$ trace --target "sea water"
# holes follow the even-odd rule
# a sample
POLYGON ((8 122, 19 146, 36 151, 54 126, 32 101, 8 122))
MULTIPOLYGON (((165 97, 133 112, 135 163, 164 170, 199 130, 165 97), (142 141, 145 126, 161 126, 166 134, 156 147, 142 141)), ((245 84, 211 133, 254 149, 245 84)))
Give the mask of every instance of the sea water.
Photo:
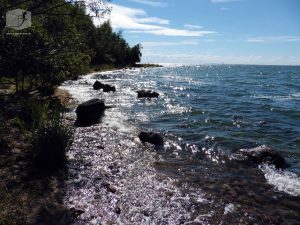
MULTIPOLYGON (((78 218, 77 224, 99 224, 112 222, 122 224, 276 224, 296 224, 300 217, 300 67, 286 66, 226 65, 197 65, 195 66, 169 66, 158 68, 121 70, 110 72, 96 73, 83 76, 78 80, 65 82, 62 87, 70 92, 77 104, 93 98, 104 99, 106 104, 113 107, 106 111, 100 123, 89 127, 77 127, 73 144, 69 151, 69 177, 65 202, 70 206, 85 211, 78 218), (287 160, 289 167, 283 170, 276 169, 271 165, 254 165, 236 159, 234 155, 238 149, 256 147, 264 144, 277 151, 287 160), (151 131, 159 133, 164 137, 164 146, 158 148, 149 144, 142 144, 138 138, 139 131, 151 131), (92 85, 96 80, 116 86, 117 92, 104 93, 93 89, 92 85), (160 95, 158 99, 138 99, 136 91, 141 89, 157 91, 160 95)), ((75 114, 73 110, 68 116, 75 120, 75 114)))

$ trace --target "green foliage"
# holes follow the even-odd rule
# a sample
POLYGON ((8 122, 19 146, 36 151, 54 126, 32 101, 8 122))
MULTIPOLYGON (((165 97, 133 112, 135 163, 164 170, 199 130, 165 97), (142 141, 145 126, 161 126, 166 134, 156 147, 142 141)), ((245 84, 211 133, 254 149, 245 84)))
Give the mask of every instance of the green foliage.
POLYGON ((122 36, 121 32, 117 33, 113 32, 110 22, 105 22, 99 27, 95 27, 90 17, 84 14, 86 9, 76 4, 70 4, 71 1, 58 0, 44 1, 39 0, 35 1, 9 1, 0 1, 0 75, 13 78, 16 88, 16 92, 25 92, 31 89, 50 86, 59 84, 63 81, 88 72, 91 64, 95 65, 106 64, 113 64, 117 67, 121 67, 134 65, 141 60, 141 45, 137 45, 131 48, 122 36), (5 14, 5 5, 7 9, 11 9, 16 5, 21 8, 32 12, 32 26, 24 30, 17 31, 1 26, 6 23, 1 16, 5 14), (25 86, 26 80, 30 80, 30 84, 25 86))
POLYGON ((65 154, 66 150, 72 139, 73 132, 72 128, 63 122, 62 117, 64 108, 61 105, 59 101, 48 101, 44 100, 42 101, 32 98, 21 100, 21 109, 19 115, 15 120, 15 122, 20 128, 23 133, 28 137, 30 136, 32 140, 32 146, 34 157, 34 166, 40 169, 46 169, 51 171, 62 167, 65 163, 66 158, 65 154))
POLYGON ((58 112, 50 113, 49 104, 49 102, 38 102, 36 99, 32 98, 28 98, 26 99, 22 99, 20 102, 21 106, 19 114, 16 120, 16 122, 22 129, 23 130, 32 131, 37 129, 40 127, 44 126, 44 125, 50 117, 54 118, 58 118, 59 117, 59 113, 58 112))
POLYGON ((33 145, 33 149, 35 154, 34 159, 34 166, 42 170, 50 171, 55 170, 62 168, 65 164, 66 160, 66 150, 71 142, 73 134, 72 128, 66 125, 60 120, 54 120, 48 121, 45 125, 40 127, 34 134, 33 145))
POLYGON ((141 50, 142 48, 140 44, 137 45, 131 48, 122 36, 121 32, 117 33, 113 32, 110 22, 109 21, 104 23, 99 27, 97 29, 96 27, 95 38, 90 45, 91 49, 93 49, 95 53, 94 57, 92 59, 92 64, 114 64, 120 67, 134 65, 141 60, 141 50))

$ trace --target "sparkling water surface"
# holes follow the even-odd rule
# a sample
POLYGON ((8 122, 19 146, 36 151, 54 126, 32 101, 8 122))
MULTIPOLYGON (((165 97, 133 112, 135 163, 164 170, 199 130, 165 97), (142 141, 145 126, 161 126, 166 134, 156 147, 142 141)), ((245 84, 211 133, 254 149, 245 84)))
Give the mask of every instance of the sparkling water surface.
MULTIPOLYGON (((76 127, 74 142, 69 152, 70 162, 66 201, 69 206, 85 211, 78 218, 77 224, 226 224, 296 224, 300 219, 300 125, 300 67, 281 66, 209 65, 123 70, 90 74, 77 80, 64 83, 62 87, 70 92, 77 104, 95 97, 104 99, 106 104, 113 107, 106 111, 100 123, 89 127, 76 127), (284 170, 278 170, 269 165, 254 165, 235 159, 234 154, 238 149, 256 147, 263 144, 275 149, 285 157, 290 166, 284 170), (164 136, 165 143, 162 148, 140 143, 137 137, 141 130, 157 132, 164 136), (96 80, 116 86, 117 92, 105 93, 93 90, 92 85, 96 80), (136 91, 141 89, 154 90, 160 93, 159 99, 138 99, 136 91)), ((73 110, 68 116, 75 120, 75 114, 73 110)))

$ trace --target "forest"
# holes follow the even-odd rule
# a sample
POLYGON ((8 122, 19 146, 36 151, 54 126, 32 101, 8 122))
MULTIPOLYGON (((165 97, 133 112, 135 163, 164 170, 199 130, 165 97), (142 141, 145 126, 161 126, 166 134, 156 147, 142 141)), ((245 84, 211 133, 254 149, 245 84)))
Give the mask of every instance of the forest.
POLYGON ((49 0, 46 1, 38 0, 33 1, 23 0, 0 0, 0 73, 1 77, 10 78, 14 81, 16 92, 24 93, 39 88, 44 88, 50 85, 56 85, 67 79, 73 79, 80 75, 88 72, 91 68, 105 64, 113 65, 116 68, 135 65, 141 58, 141 44, 131 47, 122 36, 122 32, 114 32, 109 21, 104 22, 97 28, 92 22, 93 17, 101 17, 111 10, 106 1, 101 0, 91 1, 85 1, 89 4, 79 1, 49 0), (5 15, 8 11, 16 8, 24 10, 24 17, 27 13, 31 13, 31 26, 25 29, 17 30, 6 26, 5 15))

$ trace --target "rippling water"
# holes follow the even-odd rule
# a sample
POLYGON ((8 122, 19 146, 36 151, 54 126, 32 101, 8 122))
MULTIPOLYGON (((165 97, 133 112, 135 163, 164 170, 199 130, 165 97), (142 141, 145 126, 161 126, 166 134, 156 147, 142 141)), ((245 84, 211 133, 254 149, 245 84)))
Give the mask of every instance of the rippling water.
MULTIPOLYGON (((78 103, 97 97, 105 100, 106 104, 114 107, 107 110, 100 123, 89 127, 76 127, 75 140, 69 152, 70 164, 66 203, 85 212, 78 217, 77 224, 100 224, 105 223, 136 224, 296 224, 300 219, 300 149, 300 67, 215 65, 213 66, 186 66, 128 70, 91 74, 83 77, 77 81, 66 82, 62 87, 69 91, 78 103), (266 165, 254 166, 234 159, 233 154, 237 149, 255 147, 264 144, 275 149, 287 159, 290 167, 283 171, 266 165), (165 138, 164 147, 157 149, 153 146, 140 143, 137 137, 141 130, 160 132, 165 138), (117 93, 105 93, 93 90, 92 85, 96 80, 116 86, 117 93), (135 91, 140 89, 154 90, 160 93, 159 99, 138 99, 135 91)), ((74 111, 69 116, 74 119, 74 111)))

